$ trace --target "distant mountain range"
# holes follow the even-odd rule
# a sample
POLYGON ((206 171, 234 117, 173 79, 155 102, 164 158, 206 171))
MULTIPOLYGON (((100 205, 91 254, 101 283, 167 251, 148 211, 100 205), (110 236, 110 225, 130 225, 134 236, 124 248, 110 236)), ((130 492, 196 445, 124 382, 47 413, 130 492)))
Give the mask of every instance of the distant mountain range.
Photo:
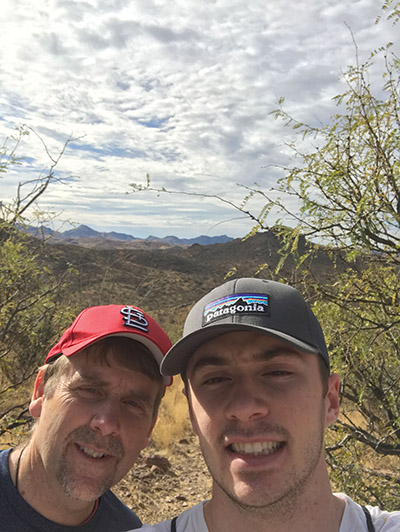
MULTIPOLYGON (((194 302, 214 287, 224 282, 228 273, 231 278, 254 276, 265 278, 275 278, 275 270, 281 259, 280 249, 282 244, 278 236, 272 231, 264 231, 246 239, 237 238, 228 242, 209 245, 177 245, 165 244, 156 248, 154 241, 148 242, 148 246, 141 244, 135 247, 133 241, 112 246, 113 240, 103 239, 101 246, 97 244, 97 237, 77 239, 73 245, 59 241, 58 245, 48 245, 53 239, 47 240, 41 251, 41 262, 58 276, 71 267, 71 274, 68 278, 68 288, 63 295, 68 305, 74 304, 79 311, 87 306, 113 303, 134 304, 156 316, 176 341, 187 312, 194 302), (96 243, 89 246, 86 242, 96 243)), ((333 263, 322 247, 318 247, 311 269, 313 276, 330 283, 342 271, 340 261, 333 263)), ((280 275, 301 282, 294 260, 290 256, 283 266, 280 275)))
POLYGON ((137 247, 156 248, 174 246, 189 246, 194 244, 205 245, 227 243, 234 239, 225 235, 215 236, 211 237, 203 235, 193 238, 180 238, 171 235, 160 238, 151 235, 144 239, 135 237, 129 234, 114 232, 99 232, 85 225, 79 225, 78 227, 62 232, 57 232, 47 227, 43 226, 36 228, 30 226, 24 229, 28 233, 38 238, 47 239, 49 244, 71 244, 89 247, 137 247))

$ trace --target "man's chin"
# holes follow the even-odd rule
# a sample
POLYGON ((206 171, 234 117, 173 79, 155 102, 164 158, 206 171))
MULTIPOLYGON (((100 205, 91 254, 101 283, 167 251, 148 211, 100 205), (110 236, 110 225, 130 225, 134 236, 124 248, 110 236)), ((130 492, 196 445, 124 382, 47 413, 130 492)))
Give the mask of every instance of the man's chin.
POLYGON ((64 480, 61 484, 64 491, 72 500, 87 503, 94 502, 110 488, 112 484, 109 482, 105 483, 93 482, 93 480, 84 479, 68 480, 70 481, 64 480))
POLYGON ((234 487, 231 491, 224 490, 235 504, 245 510, 253 511, 266 509, 275 504, 280 497, 277 489, 270 485, 270 483, 265 481, 265 477, 261 479, 253 479, 253 482, 248 482, 241 480, 236 480, 234 487))
POLYGON ((79 501, 83 503, 93 503, 108 490, 96 490, 98 491, 90 490, 84 490, 80 489, 78 490, 69 490, 66 492, 71 499, 78 502, 79 501))

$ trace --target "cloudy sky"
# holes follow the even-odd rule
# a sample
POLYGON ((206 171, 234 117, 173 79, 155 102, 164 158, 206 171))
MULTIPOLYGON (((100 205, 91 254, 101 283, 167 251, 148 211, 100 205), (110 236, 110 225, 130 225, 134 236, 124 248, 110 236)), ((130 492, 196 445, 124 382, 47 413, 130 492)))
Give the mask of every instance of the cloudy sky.
MULTIPOLYGON (((249 186, 256 182, 267 190, 275 184, 278 174, 272 165, 287 162, 288 151, 285 145, 292 133, 270 114, 277 106, 278 98, 285 97, 285 108, 298 119, 314 123, 325 123, 336 110, 332 97, 344 90, 340 77, 347 65, 355 63, 354 34, 360 61, 366 61, 372 49, 398 38, 399 29, 383 18, 379 24, 374 23, 380 12, 381 0, 95 0, 2 0, 0 42, 0 143, 23 124, 34 129, 55 159, 68 138, 73 137, 57 167, 57 176, 63 179, 50 187, 39 205, 56 213, 56 218, 86 224, 97 230, 125 232, 139 237, 174 235, 182 237, 224 234, 243 237, 251 223, 219 201, 178 194, 132 193, 131 183, 144 183, 149 173, 153 187, 220 196, 238 203, 246 192, 238 184, 249 186)), ((39 175, 50 163, 42 142, 35 134, 28 135, 19 147, 18 154, 26 157, 22 164, 1 177, 2 199, 14 197, 17 183, 39 175)))

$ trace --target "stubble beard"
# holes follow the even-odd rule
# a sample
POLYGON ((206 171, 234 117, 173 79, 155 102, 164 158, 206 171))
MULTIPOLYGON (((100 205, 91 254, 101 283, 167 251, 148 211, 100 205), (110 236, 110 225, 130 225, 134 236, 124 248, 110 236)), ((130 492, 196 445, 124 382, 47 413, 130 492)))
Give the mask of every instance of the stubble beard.
MULTIPOLYGON (((57 480, 65 493, 72 499, 87 502, 93 502, 97 499, 115 484, 115 469, 105 472, 103 476, 95 479, 90 479, 84 468, 79 469, 77 465, 68 458, 68 443, 64 448, 59 460, 56 475, 57 480)), ((76 428, 69 436, 68 441, 78 441, 83 444, 93 444, 108 451, 112 455, 121 458, 124 453, 123 446, 119 438, 113 437, 102 437, 100 442, 100 438, 94 434, 90 428, 85 426, 76 428)))
MULTIPOLYGON (((260 472, 247 472, 241 476, 241 481, 255 488, 254 502, 246 502, 246 497, 241 497, 214 472, 207 453, 200 442, 206 463, 214 482, 219 488, 230 500, 240 512, 250 517, 263 519, 270 518, 284 520, 294 514, 301 498, 307 489, 320 462, 323 451, 324 429, 323 413, 321 409, 320 424, 310 437, 310 445, 305 449, 303 457, 304 469, 287 473, 290 478, 277 494, 259 487, 257 492, 257 483, 261 485, 266 473, 260 472)), ((285 439, 290 443, 291 439, 287 431, 283 427, 269 425, 269 430, 273 429, 275 434, 285 435, 285 439)))

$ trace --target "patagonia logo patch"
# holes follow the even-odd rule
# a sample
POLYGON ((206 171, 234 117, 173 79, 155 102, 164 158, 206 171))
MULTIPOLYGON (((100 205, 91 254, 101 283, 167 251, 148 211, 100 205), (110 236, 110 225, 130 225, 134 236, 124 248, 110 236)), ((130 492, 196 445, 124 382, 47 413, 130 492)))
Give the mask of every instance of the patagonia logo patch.
POLYGON ((214 321, 225 317, 229 315, 236 315, 234 314, 245 315, 249 314, 256 315, 269 315, 269 295, 253 294, 232 294, 211 302, 205 306, 203 314, 203 326, 208 324, 214 321))
POLYGON ((146 319, 144 314, 139 310, 129 306, 126 306, 120 310, 120 311, 123 316, 124 326, 135 328, 147 333, 148 331, 148 323, 146 319))

